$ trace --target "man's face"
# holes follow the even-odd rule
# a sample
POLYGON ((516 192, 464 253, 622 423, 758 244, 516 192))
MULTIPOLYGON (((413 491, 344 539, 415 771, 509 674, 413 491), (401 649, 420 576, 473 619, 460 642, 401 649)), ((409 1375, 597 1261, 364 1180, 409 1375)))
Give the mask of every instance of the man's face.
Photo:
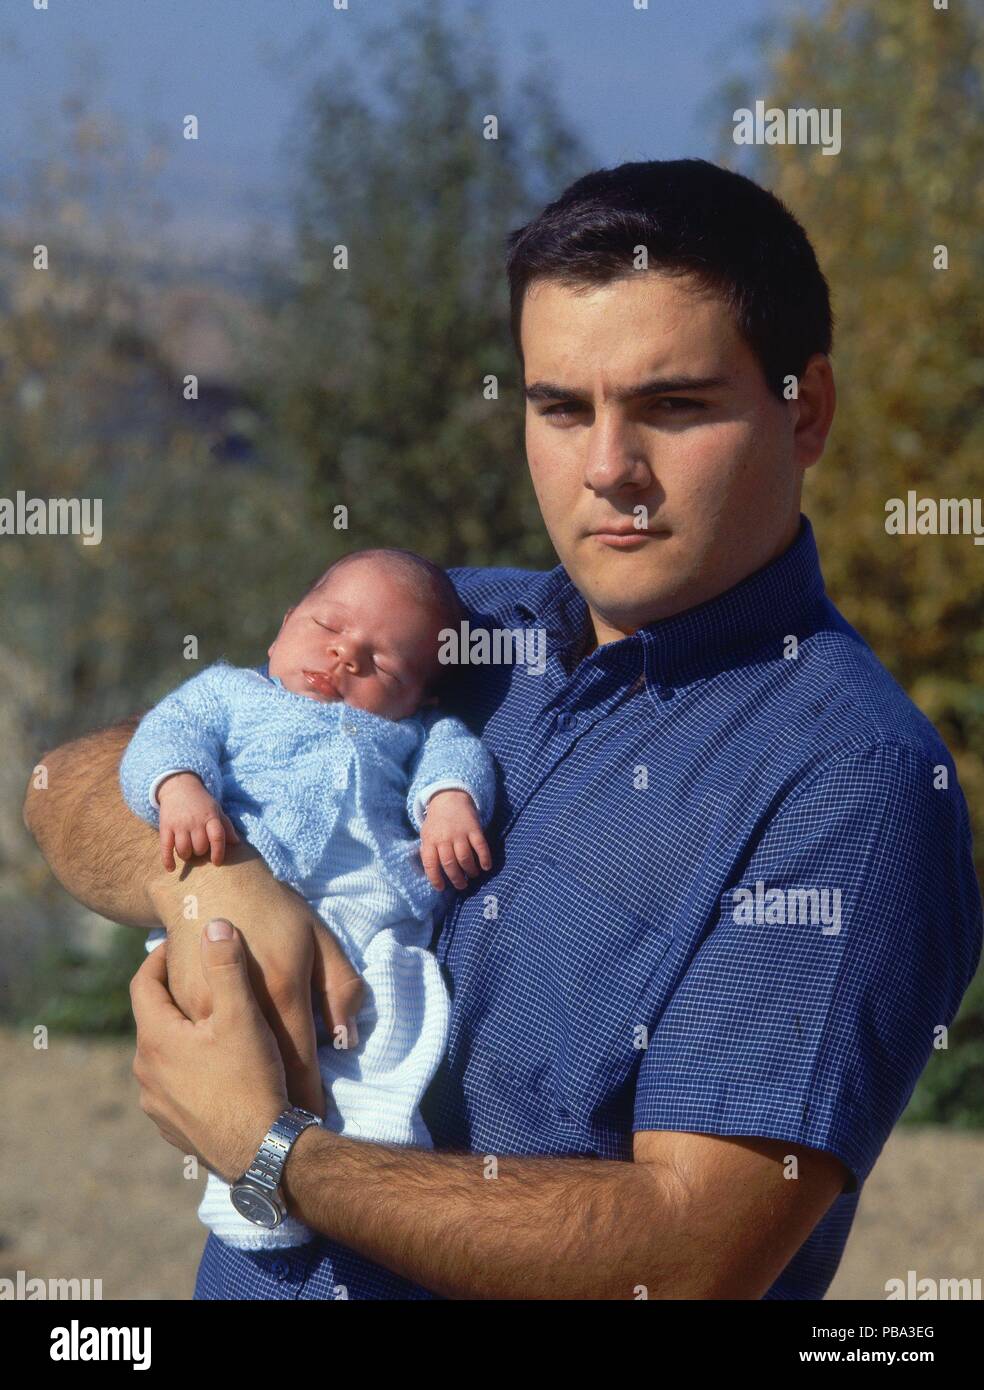
POLYGON ((779 401, 770 393, 758 360, 740 337, 727 304, 692 281, 648 271, 588 290, 575 290, 550 279, 533 282, 527 293, 522 319, 526 394, 526 448, 532 479, 549 535, 563 565, 589 605, 598 642, 614 640, 653 620, 690 608, 726 590, 785 550, 797 533, 802 475, 810 448, 797 438, 798 403, 779 401), (648 529, 635 529, 636 516, 648 521, 648 529))
POLYGON ((279 634, 269 649, 269 670, 288 690, 326 703, 339 701, 397 722, 414 713, 423 702, 426 683, 436 663, 439 621, 431 606, 417 603, 398 573, 378 559, 354 559, 340 566, 285 616, 279 634))

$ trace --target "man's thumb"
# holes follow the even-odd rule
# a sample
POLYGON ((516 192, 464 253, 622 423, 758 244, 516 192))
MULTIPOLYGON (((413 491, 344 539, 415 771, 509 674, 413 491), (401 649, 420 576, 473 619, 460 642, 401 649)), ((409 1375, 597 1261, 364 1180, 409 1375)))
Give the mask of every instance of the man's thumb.
POLYGON ((257 1006, 248 976, 247 965, 242 940, 235 928, 226 919, 212 919, 207 925, 202 935, 202 961, 204 974, 212 997, 212 1014, 219 1014, 230 1007, 257 1006))

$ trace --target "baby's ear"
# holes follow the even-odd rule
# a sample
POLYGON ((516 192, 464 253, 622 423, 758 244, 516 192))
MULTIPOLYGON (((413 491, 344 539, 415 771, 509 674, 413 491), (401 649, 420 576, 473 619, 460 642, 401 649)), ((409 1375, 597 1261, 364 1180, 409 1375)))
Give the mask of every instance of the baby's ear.
POLYGON ((268 656, 272 655, 273 647, 283 630, 289 618, 294 611, 294 607, 292 607, 287 610, 282 619, 280 627, 278 631, 277 637, 268 649, 268 656))

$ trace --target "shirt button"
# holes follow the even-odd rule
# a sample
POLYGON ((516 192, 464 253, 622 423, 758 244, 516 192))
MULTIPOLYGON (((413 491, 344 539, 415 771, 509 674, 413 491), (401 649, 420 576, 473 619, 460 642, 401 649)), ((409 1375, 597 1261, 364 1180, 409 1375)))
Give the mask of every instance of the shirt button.
POLYGON ((556 716, 556 726, 561 730, 565 731, 571 729, 576 724, 577 716, 571 712, 563 711, 556 716))
POLYGON ((289 1274, 289 1266, 285 1260, 278 1260, 272 1265, 272 1270, 277 1281, 284 1282, 287 1278, 289 1274))

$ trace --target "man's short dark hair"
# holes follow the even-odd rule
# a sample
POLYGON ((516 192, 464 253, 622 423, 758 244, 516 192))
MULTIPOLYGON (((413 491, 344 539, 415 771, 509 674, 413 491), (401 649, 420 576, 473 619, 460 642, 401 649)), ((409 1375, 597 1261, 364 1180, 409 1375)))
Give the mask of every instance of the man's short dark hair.
POLYGON ((810 356, 831 351, 833 324, 828 287, 804 229, 779 199, 746 177, 699 159, 626 163, 581 177, 526 225, 507 238, 512 334, 522 364, 521 317, 527 288, 538 279, 557 280, 574 288, 602 284, 640 272, 634 268, 640 245, 647 248, 648 270, 677 275, 691 274, 706 288, 721 295, 732 309, 739 333, 757 357, 771 391, 782 400, 784 376, 801 377, 810 356))

